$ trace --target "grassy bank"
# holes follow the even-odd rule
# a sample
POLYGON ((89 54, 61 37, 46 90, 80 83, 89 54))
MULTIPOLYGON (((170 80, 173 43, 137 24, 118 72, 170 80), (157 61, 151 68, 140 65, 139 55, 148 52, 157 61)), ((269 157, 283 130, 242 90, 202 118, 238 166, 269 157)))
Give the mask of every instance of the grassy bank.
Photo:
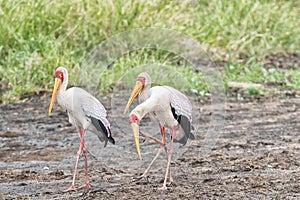
MULTIPOLYGON (((78 0, 70 1, 54 0, 45 1, 41 0, 29 1, 22 0, 18 1, 4 0, 0 2, 0 75, 2 83, 9 84, 12 89, 5 93, 2 98, 5 102, 18 100, 19 95, 39 89, 51 89, 53 81, 53 71, 59 65, 67 67, 71 74, 78 74, 81 66, 90 51, 101 42, 115 34, 136 28, 147 27, 161 27, 177 30, 196 39, 207 47, 209 54, 215 60, 225 62, 224 81, 259 82, 283 82, 283 87, 290 88, 300 88, 300 75, 299 70, 292 67, 286 71, 282 71, 277 67, 265 68, 264 63, 268 55, 284 52, 300 54, 300 28, 299 23, 300 3, 296 1, 217 1, 164 1, 154 0, 150 2, 145 0, 117 1, 108 0, 83 2, 78 0)), ((142 51, 132 55, 120 58, 114 62, 114 66, 104 74, 105 84, 101 84, 99 90, 105 92, 113 88, 116 81, 125 71, 138 65, 156 62, 176 68, 180 66, 164 52, 154 51, 142 51)), ((204 83, 199 84, 200 79, 196 74, 189 72, 182 72, 189 75, 188 79, 192 86, 192 90, 200 93, 205 87, 204 83)), ((71 84, 76 84, 77 76, 71 76, 71 84)))

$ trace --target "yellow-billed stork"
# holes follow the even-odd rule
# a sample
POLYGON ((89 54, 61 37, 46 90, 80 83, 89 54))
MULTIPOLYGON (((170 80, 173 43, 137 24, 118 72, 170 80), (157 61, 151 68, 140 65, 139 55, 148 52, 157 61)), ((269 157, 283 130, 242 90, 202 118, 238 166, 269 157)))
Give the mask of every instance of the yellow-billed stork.
POLYGON ((86 183, 78 188, 86 187, 90 187, 91 185, 88 178, 88 169, 87 160, 86 156, 87 148, 84 141, 84 137, 86 130, 96 134, 102 143, 104 140, 106 146, 108 141, 114 144, 116 144, 111 134, 109 121, 106 118, 106 111, 103 105, 93 96, 86 91, 78 87, 74 87, 67 89, 68 81, 68 73, 66 69, 62 67, 58 67, 55 72, 55 83, 54 87, 51 101, 48 114, 50 115, 52 110, 53 105, 56 98, 58 103, 62 108, 62 109, 67 111, 70 123, 74 125, 77 129, 79 133, 80 139, 80 145, 79 149, 77 153, 77 157, 73 179, 72 185, 65 191, 75 190, 75 181, 77 168, 80 155, 82 150, 84 154, 86 175, 86 183))
POLYGON ((136 96, 139 95, 139 105, 132 110, 129 115, 129 122, 132 129, 139 158, 141 159, 139 140, 139 130, 140 122, 145 115, 149 113, 151 118, 155 120, 159 123, 160 131, 163 139, 160 141, 156 138, 148 134, 141 132, 145 136, 150 138, 160 144, 160 147, 156 155, 148 167, 140 178, 147 178, 147 173, 150 169, 150 168, 161 152, 163 148, 168 152, 168 159, 165 177, 163 185, 161 189, 167 189, 167 180, 168 176, 171 184, 173 180, 170 171, 170 164, 173 151, 173 143, 178 142, 185 145, 189 138, 194 139, 194 135, 191 133, 192 111, 192 106, 188 98, 183 94, 174 88, 167 86, 157 86, 151 87, 151 77, 145 72, 143 72, 138 75, 135 87, 129 99, 123 114, 126 113, 136 96), (167 150, 165 137, 166 131, 165 127, 171 129, 171 143, 169 151, 167 150))

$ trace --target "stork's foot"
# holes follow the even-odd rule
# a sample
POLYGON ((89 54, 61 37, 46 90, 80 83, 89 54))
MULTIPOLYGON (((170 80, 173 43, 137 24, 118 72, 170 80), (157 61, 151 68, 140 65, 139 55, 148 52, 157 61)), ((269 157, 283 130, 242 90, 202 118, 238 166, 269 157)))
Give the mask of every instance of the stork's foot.
POLYGON ((93 187, 92 186, 88 181, 87 183, 79 187, 78 189, 87 188, 93 187))
POLYGON ((158 190, 163 190, 163 191, 167 190, 167 189, 166 185, 161 186, 163 187, 158 188, 158 190))
POLYGON ((140 181, 142 179, 146 180, 148 183, 148 177, 146 173, 145 173, 140 176, 134 178, 134 181, 140 181))
POLYGON ((76 189, 74 185, 71 185, 69 188, 64 191, 64 192, 75 191, 76 189))
POLYGON ((158 188, 158 190, 167 190, 168 187, 173 185, 174 181, 173 183, 173 178, 171 177, 169 177, 169 182, 164 182, 162 187, 158 188))

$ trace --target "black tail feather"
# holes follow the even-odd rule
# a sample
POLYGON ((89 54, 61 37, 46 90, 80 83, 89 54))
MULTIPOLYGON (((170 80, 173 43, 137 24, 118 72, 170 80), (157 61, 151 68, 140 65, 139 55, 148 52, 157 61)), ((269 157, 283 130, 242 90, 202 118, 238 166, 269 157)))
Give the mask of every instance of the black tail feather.
POLYGON ((182 115, 181 114, 178 118, 178 122, 184 131, 185 134, 184 137, 179 140, 176 140, 174 141, 182 144, 185 145, 187 142, 189 138, 193 139, 195 138, 193 134, 191 132, 191 126, 190 122, 188 118, 182 115))
POLYGON ((109 137, 108 138, 109 142, 112 142, 110 143, 115 144, 115 141, 113 137, 112 139, 111 132, 111 131, 109 127, 108 126, 109 133, 109 137))
POLYGON ((190 121, 186 116, 182 115, 177 115, 174 107, 170 104, 171 110, 174 117, 178 122, 184 131, 185 134, 184 137, 179 140, 173 140, 176 142, 180 143, 184 145, 186 144, 188 139, 195 139, 194 135, 191 132, 191 125, 190 121))
POLYGON ((196 139, 193 133, 191 132, 190 131, 189 138, 189 139, 194 140, 196 139))
POLYGON ((115 144, 115 140, 112 138, 111 133, 109 127, 106 129, 106 128, 102 122, 101 120, 91 117, 91 121, 92 123, 98 131, 99 131, 103 134, 104 138, 99 135, 98 134, 98 139, 99 137, 100 141, 103 141, 103 138, 105 142, 104 147, 106 147, 108 141, 112 143, 113 144, 115 144))

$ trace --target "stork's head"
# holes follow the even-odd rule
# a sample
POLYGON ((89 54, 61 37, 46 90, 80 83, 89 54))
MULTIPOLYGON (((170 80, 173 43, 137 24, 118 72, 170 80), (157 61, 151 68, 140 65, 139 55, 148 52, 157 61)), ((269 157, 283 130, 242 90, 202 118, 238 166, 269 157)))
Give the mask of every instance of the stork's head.
POLYGON ((134 139, 138 155, 141 161, 142 158, 140 153, 139 138, 139 128, 140 122, 139 118, 136 114, 132 113, 131 113, 129 117, 129 120, 128 121, 131 127, 134 137, 134 139))
POLYGON ((146 88, 150 88, 151 84, 151 79, 147 72, 143 72, 138 75, 136 80, 136 84, 132 92, 125 109, 124 111, 124 115, 127 112, 130 106, 138 94, 140 94, 142 90, 146 88))
MULTIPOLYGON (((150 88, 151 84, 151 79, 149 75, 145 72, 143 72, 139 74, 136 80, 136 84, 134 89, 129 99, 125 109, 124 111, 124 115, 125 114, 134 100, 135 98, 143 89, 150 88)), ((142 159, 141 157, 139 143, 139 127, 140 123, 139 118, 137 113, 131 113, 129 117, 129 122, 133 133, 137 151, 140 159, 142 159)))
POLYGON ((61 87, 62 83, 65 81, 67 81, 68 76, 67 71, 66 69, 62 67, 58 67, 55 72, 54 76, 55 80, 55 83, 52 95, 52 97, 49 108, 48 115, 50 115, 52 110, 53 105, 56 98, 58 92, 61 87))

